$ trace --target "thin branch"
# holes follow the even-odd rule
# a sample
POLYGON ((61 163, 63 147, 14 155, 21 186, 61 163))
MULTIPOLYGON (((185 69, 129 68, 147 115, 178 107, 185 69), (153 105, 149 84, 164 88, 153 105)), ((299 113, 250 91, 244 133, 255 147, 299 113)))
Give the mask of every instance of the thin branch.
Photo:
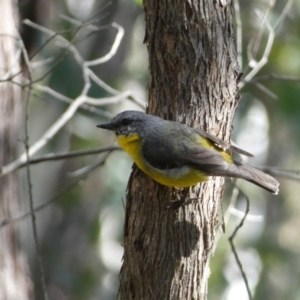
POLYGON ((241 69, 242 69, 243 64, 242 57, 242 24, 240 10, 239 0, 234 0, 234 4, 235 18, 237 29, 236 35, 237 45, 237 60, 241 69))
POLYGON ((88 74, 93 81, 100 87, 102 88, 109 93, 113 95, 116 95, 120 93, 119 91, 111 87, 98 77, 91 69, 87 69, 88 74))
POLYGON ((278 96, 270 90, 260 83, 255 83, 254 85, 260 90, 270 97, 271 98, 275 100, 278 100, 278 96))
POLYGON ((33 69, 46 65, 55 61, 55 58, 54 57, 50 57, 39 61, 33 62, 31 62, 31 66, 33 69))
MULTIPOLYGON (((60 18, 78 27, 84 26, 83 25, 87 22, 82 22, 68 16, 63 14, 60 14, 59 17, 60 18)), ((95 31, 95 32, 99 30, 99 29, 108 28, 108 26, 107 25, 99 27, 94 25, 91 23, 90 23, 86 25, 85 28, 91 31, 95 31)))
MULTIPOLYGON (((87 97, 87 95, 91 85, 91 79, 95 81, 98 85, 104 83, 88 68, 76 47, 63 37, 58 35, 57 37, 59 44, 67 49, 73 53, 75 59, 82 68, 82 73, 84 82, 84 86, 80 95, 76 99, 72 101, 67 109, 55 123, 51 125, 49 129, 29 148, 28 153, 29 157, 31 157, 38 151, 46 145, 54 136, 74 115, 80 106, 85 105, 88 99, 91 103, 92 98, 87 97)), ((26 153, 23 153, 18 159, 9 164, 1 168, 0 174, 7 174, 18 168, 18 166, 26 161, 26 153)), ((28 20, 25 20, 24 23, 29 26, 46 34, 52 36, 56 34, 56 33, 49 29, 43 27, 28 20)), ((122 100, 123 94, 109 87, 109 88, 113 93, 116 97, 109 100, 105 104, 122 100)), ((109 56, 112 57, 116 49, 116 45, 119 45, 119 42, 115 42, 113 49, 109 52, 109 56)), ((70 101, 70 99, 59 94, 60 99, 64 99, 66 101, 70 101)), ((131 92, 124 92, 128 94, 130 94, 133 99, 131 92)), ((102 102, 99 100, 98 105, 102 102)), ((55 96, 58 96, 58 94, 55 93, 55 96)), ((118 38, 120 41, 120 34, 118 38)), ((30 85, 33 83, 30 81, 30 85)), ((51 92, 48 89, 47 92, 51 92)))
POLYGON ((229 238, 229 242, 236 261, 241 272, 242 277, 245 283, 249 299, 250 300, 252 300, 252 296, 248 281, 247 277, 243 269, 243 267, 236 250, 234 245, 233 240, 235 237, 238 231, 243 225, 248 213, 249 213, 249 200, 247 196, 243 193, 245 197, 246 201, 246 209, 243 217, 240 222, 236 227, 232 234, 229 238))
MULTIPOLYGON (((97 84, 105 90, 111 94, 116 95, 120 93, 120 92, 112 88, 101 80, 97 75, 95 75, 93 71, 88 68, 89 66, 88 62, 85 62, 76 48, 76 47, 67 40, 61 36, 58 36, 58 45, 63 47, 69 50, 73 53, 75 59, 82 68, 83 70, 84 80, 86 84, 90 81, 89 77, 97 84)), ((107 57, 112 58, 115 54, 119 46, 124 33, 123 28, 119 25, 115 23, 111 26, 118 28, 119 32, 116 37, 111 50, 103 57, 93 61, 93 65, 100 64, 102 60, 106 61, 107 57)), ((49 35, 52 35, 56 33, 48 29, 43 27, 28 20, 26 20, 26 24, 40 31, 49 35)), ((84 89, 89 88, 86 85, 84 89)), ((83 91, 82 94, 88 94, 83 91)))
MULTIPOLYGON (((79 107, 83 104, 85 100, 85 95, 81 95, 75 99, 70 105, 68 108, 61 116, 44 134, 37 142, 30 147, 28 153, 29 157, 30 157, 47 144, 49 140, 51 140, 56 133, 71 119, 79 107)), ((3 167, 2 168, 0 174, 8 173, 15 169, 20 163, 24 163, 26 160, 26 153, 23 153, 18 159, 7 165, 3 167)), ((84 88, 83 92, 87 92, 84 88)))
MULTIPOLYGON (((44 300, 49 300, 46 285, 45 274, 39 245, 37 229, 36 218, 34 210, 31 175, 30 167, 29 163, 26 168, 27 180, 28 184, 29 202, 31 217, 33 234, 36 253, 37 255, 38 267, 40 275, 40 279, 43 292, 43 296, 44 300)), ((25 106, 25 142, 24 140, 25 148, 25 158, 27 162, 29 159, 29 130, 28 126, 29 122, 29 103, 31 90, 30 88, 26 95, 25 106)), ((25 50, 25 47, 22 43, 22 50, 23 56, 30 80, 32 79, 32 71, 29 59, 27 53, 25 50)), ((20 38, 20 42, 22 41, 20 38)))
MULTIPOLYGON (((93 19, 97 16, 95 15, 99 15, 100 11, 99 11, 94 15, 92 16, 87 20, 83 22, 63 14, 60 14, 59 17, 60 18, 65 21, 69 22, 69 23, 74 25, 78 27, 83 27, 93 32, 97 32, 100 30, 106 29, 109 27, 108 25, 98 26, 92 24, 100 21, 104 19, 108 16, 108 13, 102 14, 101 17, 97 18, 97 20, 93 21, 91 20, 93 19)), ((77 42, 74 43, 78 43, 78 40, 77 42)))
POLYGON ((255 58, 259 49, 261 42, 265 25, 268 19, 270 13, 275 3, 275 1, 271 0, 270 2, 269 0, 269 5, 264 15, 263 14, 259 9, 255 10, 255 13, 260 17, 262 21, 259 27, 258 33, 253 41, 251 49, 253 50, 249 53, 253 54, 248 57, 250 57, 252 61, 256 61, 255 58))
MULTIPOLYGON (((33 155, 48 143, 59 130, 71 119, 77 110, 80 105, 85 102, 85 97, 83 96, 79 96, 79 97, 75 99, 73 103, 71 103, 67 110, 62 115, 44 134, 37 142, 30 147, 28 154, 30 158, 33 155)), ((10 172, 20 163, 26 162, 26 158, 25 154, 22 154, 18 159, 11 163, 3 167, 0 174, 10 172)))
MULTIPOLYGON (((262 222, 264 220, 264 216, 262 215, 258 215, 248 214, 245 220, 251 222, 262 222)), ((244 212, 239 210, 234 207, 230 207, 229 212, 230 214, 235 216, 241 219, 244 218, 245 213, 244 212)))
POLYGON ((66 103, 72 103, 73 101, 73 99, 59 93, 51 88, 47 86, 44 86, 39 84, 35 84, 34 87, 34 88, 38 90, 46 93, 66 103))
POLYGON ((121 43, 122 39, 124 35, 124 31, 123 27, 116 23, 112 23, 112 27, 116 28, 118 31, 117 36, 116 34, 115 40, 109 52, 104 56, 95 60, 85 62, 85 66, 89 67, 101 64, 110 60, 116 53, 121 43))
POLYGON ((91 21, 100 15, 101 12, 102 14, 100 18, 97 18, 97 21, 101 20, 106 17, 107 14, 103 14, 103 10, 104 12, 111 4, 112 6, 112 1, 108 1, 103 5, 93 14, 84 22, 81 22, 77 20, 62 14, 59 15, 60 18, 65 20, 72 24, 74 24, 80 26, 88 24, 88 26, 90 25, 91 21))
MULTIPOLYGON (((268 9, 264 15, 258 10, 255 11, 262 20, 262 24, 256 37, 253 43, 249 43, 248 52, 249 61, 249 66, 254 68, 246 76, 243 81, 240 82, 239 87, 241 90, 245 85, 245 84, 249 82, 253 82, 255 76, 262 68, 266 64, 268 60, 269 55, 273 45, 275 35, 275 31, 285 18, 294 0, 287 0, 283 10, 275 24, 272 28, 267 19, 270 12, 275 3, 274 1, 270 1, 268 9), (263 31, 263 26, 265 23, 269 31, 269 35, 267 43, 265 47, 264 53, 262 57, 258 63, 254 58, 258 50, 260 44, 263 31)), ((287 80, 298 81, 298 79, 292 76, 288 79, 289 76, 283 76, 282 80, 287 80)), ((273 98, 274 98, 271 92, 266 90, 265 87, 261 87, 262 90, 268 94, 273 98)), ((273 77, 276 79, 281 79, 280 75, 273 77)))
POLYGON ((4 78, 0 78, 0 83, 9 81, 10 83, 15 84, 23 88, 23 83, 13 81, 12 79, 19 75, 21 75, 22 71, 22 70, 20 67, 19 63, 21 55, 23 55, 23 44, 18 37, 14 36, 10 34, 0 34, 0 37, 8 37, 13 39, 17 42, 19 46, 18 48, 19 48, 11 65, 9 70, 7 72, 3 77, 4 78), (14 69, 16 69, 17 67, 18 71, 14 69))
MULTIPOLYGON (((61 94, 49 87, 38 84, 34 84, 33 87, 35 89, 43 92, 48 94, 61 101, 69 104, 73 102, 73 99, 61 94)), ((103 116, 110 119, 111 117, 112 119, 112 114, 106 111, 101 110, 87 103, 80 105, 80 109, 82 109, 92 113, 94 113, 100 116, 103 116)))
MULTIPOLYGON (((70 190, 74 187, 88 175, 86 172, 83 176, 81 176, 71 183, 64 187, 53 196, 40 205, 37 206, 32 210, 36 213, 40 211, 55 201, 61 196, 65 193, 70 190)), ((2 220, 0 223, 0 229, 8 225, 25 219, 31 216, 32 212, 30 211, 28 212, 23 214, 19 216, 7 219, 2 220)), ((111 153, 113 151, 111 151, 106 154, 94 164, 92 168, 90 168, 90 172, 94 171, 99 166, 103 165, 107 158, 111 153)))
MULTIPOLYGON (((29 58, 30 62, 38 53, 40 53, 42 49, 46 47, 52 40, 59 36, 63 33, 67 33, 75 30, 74 36, 77 34, 80 29, 81 28, 76 28, 74 29, 66 30, 62 32, 54 32, 29 58)), ((44 74, 39 78, 35 80, 32 80, 28 83, 21 86, 24 87, 29 84, 40 81, 46 77, 62 59, 64 57, 65 53, 64 53, 60 55, 60 56, 56 61, 54 65, 44 74)), ((10 77, 3 79, 0 80, 0 82, 5 81, 9 81, 15 84, 16 84, 13 80, 16 76, 20 75, 23 73, 23 69, 21 68, 18 72, 14 72, 10 77)), ((31 26, 31 23, 36 24, 26 19, 22 22, 26 25, 31 26)), ((19 42, 22 43, 22 42, 23 41, 19 42)))
MULTIPOLYGON (((85 150, 69 152, 58 154, 52 154, 52 153, 41 156, 36 158, 32 158, 18 165, 12 170, 9 172, 12 172, 22 168, 28 165, 31 165, 49 161, 53 161, 69 159, 88 155, 92 155, 99 154, 103 152, 119 150, 123 150, 118 146, 114 145, 111 146, 103 147, 95 149, 89 150, 85 150)), ((2 173, 1 175, 0 173, 0 178, 7 175, 9 173, 2 173)))
POLYGON ((281 15, 280 15, 273 28, 274 28, 275 31, 281 22, 282 23, 286 16, 293 2, 293 0, 288 0, 286 3, 286 4, 283 10, 282 11, 281 15))
POLYGON ((96 106, 101 106, 114 104, 118 103, 123 100, 127 98, 128 99, 130 99, 142 108, 145 109, 146 103, 136 98, 131 91, 126 91, 124 92, 119 94, 111 97, 105 97, 97 99, 89 97, 86 97, 86 101, 84 101, 88 104, 96 106))
MULTIPOLYGON (((235 185, 232 191, 232 195, 231 196, 229 205, 224 216, 224 220, 225 224, 227 224, 229 220, 230 216, 230 210, 235 207, 236 202, 240 191, 240 189, 236 186, 235 185)), ((235 183, 236 185, 236 182, 235 183)))
POLYGON ((98 99, 90 97, 86 97, 86 101, 84 101, 88 104, 96 106, 102 106, 114 104, 118 103, 132 95, 130 91, 126 91, 124 92, 119 94, 115 96, 109 97, 98 98, 98 99))
POLYGON ((300 77, 298 76, 284 75, 280 74, 270 73, 271 74, 267 74, 259 76, 258 76, 254 78, 250 81, 248 82, 253 83, 254 83, 262 81, 272 80, 276 79, 277 80, 291 81, 300 82, 300 77))
MULTIPOLYGON (((60 35, 60 33, 55 32, 49 29, 39 25, 27 19, 26 18, 23 22, 24 24, 50 36, 50 37, 42 46, 43 48, 47 44, 52 40, 56 38, 57 40, 67 44, 71 47, 75 48, 73 44, 60 35)), ((33 80, 30 84, 41 81, 43 79, 48 75, 49 75, 54 68, 63 58, 69 49, 70 48, 66 48, 64 52, 60 55, 59 59, 55 62, 54 66, 53 66, 40 77, 37 79, 33 80)), ((81 30, 83 26, 72 29, 71 29, 71 31, 75 30, 75 31, 71 40, 72 41, 78 33, 81 30)), ((41 48, 39 48, 38 51, 41 51, 41 48)), ((65 31, 67 32, 70 31, 70 30, 65 31)), ((33 55, 36 55, 37 51, 36 53, 33 55)))
POLYGON ((273 176, 281 178, 288 179, 296 181, 300 181, 300 170, 292 170, 279 168, 263 166, 257 166, 259 167, 254 167, 265 172, 273 176))
MULTIPOLYGON (((19 70, 20 68, 20 64, 19 64, 22 53, 23 52, 21 47, 20 46, 20 40, 18 40, 19 46, 19 48, 15 56, 14 60, 11 65, 10 68, 5 75, 1 78, 1 82, 8 81, 10 81, 9 80, 15 72, 15 69, 17 66, 19 70)), ((19 76, 21 72, 21 71, 20 70, 16 72, 19 76)))
MULTIPOLYGON (((132 100, 141 107, 145 109, 145 103, 133 96, 132 91, 126 91, 123 93, 113 89, 96 76, 88 67, 96 65, 107 61, 113 57, 119 47, 124 34, 124 29, 119 25, 113 22, 112 26, 118 29, 118 33, 111 49, 105 56, 95 60, 86 63, 74 45, 62 37, 58 35, 59 41, 59 45, 65 48, 70 50, 73 54, 75 59, 83 70, 84 80, 86 84, 84 89, 88 90, 90 86, 90 81, 89 76, 97 84, 104 89, 117 97, 105 98, 99 99, 99 101, 95 99, 95 101, 90 98, 86 98, 84 102, 89 102, 86 104, 95 105, 105 105, 110 104, 121 101, 126 97, 131 97, 132 100)), ((55 32, 27 20, 26 20, 25 24, 30 26, 45 33, 54 35, 55 32)), ((49 88, 44 88, 49 94, 50 92, 57 97, 59 95, 60 99, 68 102, 72 101, 72 100, 54 91, 49 88)), ((87 92, 83 91, 82 94, 87 94, 87 92)), ((41 89, 41 86, 38 87, 41 89)))
MULTIPOLYGON (((265 25, 266 23, 267 28, 269 31, 269 35, 265 49, 263 54, 259 62, 256 63, 254 67, 245 77, 239 84, 239 88, 242 89, 245 85, 248 82, 253 79, 253 78, 262 68, 268 61, 268 58, 273 45, 275 35, 273 29, 267 20, 266 19, 265 25)), ((257 13, 263 20, 264 18, 264 17, 259 10, 257 13)))

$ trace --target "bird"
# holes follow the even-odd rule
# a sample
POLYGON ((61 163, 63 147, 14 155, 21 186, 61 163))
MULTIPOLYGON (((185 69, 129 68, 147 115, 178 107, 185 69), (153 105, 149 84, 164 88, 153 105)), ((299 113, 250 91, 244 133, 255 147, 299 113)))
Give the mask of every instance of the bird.
POLYGON ((279 182, 271 176, 255 168, 234 160, 232 157, 233 152, 243 155, 252 156, 251 154, 201 129, 196 129, 180 123, 163 119, 159 117, 138 111, 128 110, 120 113, 111 119, 110 123, 101 124, 95 125, 100 128, 112 131, 116 134, 116 139, 121 148, 129 154, 137 166, 145 173, 154 180, 159 183, 166 186, 180 188, 193 186, 201 182, 207 181, 212 176, 220 176, 234 178, 240 178, 250 182, 274 194, 278 194, 279 190, 279 182))

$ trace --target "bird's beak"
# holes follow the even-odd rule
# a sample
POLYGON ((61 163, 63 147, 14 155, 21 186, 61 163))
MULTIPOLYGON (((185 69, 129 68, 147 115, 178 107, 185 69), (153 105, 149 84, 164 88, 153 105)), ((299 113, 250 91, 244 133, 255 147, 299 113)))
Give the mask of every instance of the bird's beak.
POLYGON ((107 123, 109 124, 97 124, 96 127, 109 130, 114 131, 116 130, 115 126, 111 125, 113 124, 107 123))

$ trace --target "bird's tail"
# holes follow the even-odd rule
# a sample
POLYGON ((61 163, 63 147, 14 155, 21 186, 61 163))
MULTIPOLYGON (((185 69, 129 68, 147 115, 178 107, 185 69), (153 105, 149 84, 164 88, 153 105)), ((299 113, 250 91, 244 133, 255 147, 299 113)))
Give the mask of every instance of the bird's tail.
POLYGON ((249 166, 241 164, 241 163, 234 161, 229 167, 226 171, 226 176, 237 178, 241 178, 246 180, 267 190, 275 194, 278 194, 279 190, 279 183, 276 179, 269 175, 259 170, 249 166))

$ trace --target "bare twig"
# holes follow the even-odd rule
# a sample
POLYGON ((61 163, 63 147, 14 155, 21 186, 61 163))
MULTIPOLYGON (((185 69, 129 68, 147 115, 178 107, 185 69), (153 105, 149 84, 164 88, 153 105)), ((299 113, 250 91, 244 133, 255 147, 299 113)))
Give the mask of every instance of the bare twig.
MULTIPOLYGON (((76 36, 80 31, 82 28, 87 27, 90 25, 89 21, 83 22, 79 22, 79 26, 76 27, 62 32, 56 32, 52 31, 49 29, 39 25, 27 19, 22 22, 23 23, 50 36, 46 41, 30 58, 31 59, 45 47, 48 43, 56 38, 62 42, 65 41, 70 47, 74 47, 73 43, 76 36), (61 34, 71 32, 69 31, 74 31, 73 36, 70 42, 61 36, 61 34)), ((45 73, 42 76, 35 80, 31 82, 31 84, 34 82, 38 82, 45 78, 63 58, 67 52, 68 50, 68 46, 65 50, 56 61, 54 65, 45 73)), ((99 14, 99 12, 98 11, 95 15, 99 14)), ((93 17, 90 18, 94 18, 94 15, 93 17)))
MULTIPOLYGON (((36 216, 35 216, 33 200, 32 188, 31 173, 29 164, 27 164, 26 171, 28 184, 29 202, 33 233, 34 240, 37 257, 39 273, 40 273, 40 278, 43 294, 44 300, 48 300, 48 295, 46 286, 45 275, 39 244, 38 237, 36 221, 36 216)), ((28 127, 29 119, 29 104, 31 89, 28 90, 25 103, 25 142, 24 140, 25 148, 25 158, 27 162, 29 159, 29 131, 28 127)), ((23 56, 29 77, 30 81, 32 78, 32 72, 30 62, 27 53, 25 50, 25 47, 22 43, 23 56)), ((20 41, 21 43, 21 38, 20 41)))
POLYGON ((286 16, 293 2, 293 0, 288 0, 285 5, 284 10, 283 8, 282 12, 276 22, 273 28, 274 28, 275 31, 281 22, 282 23, 286 16))
POLYGON ((88 28, 90 29, 90 26, 94 26, 91 23, 93 19, 95 19, 97 16, 97 21, 101 20, 107 16, 107 14, 106 13, 102 13, 111 5, 112 5, 112 1, 108 1, 103 5, 86 20, 87 21, 81 22, 79 21, 63 14, 60 14, 59 16, 60 18, 65 20, 72 24, 79 26, 83 26, 84 25, 88 28), (100 18, 99 16, 100 14, 100 18))
MULTIPOLYGON (((265 23, 269 31, 269 35, 265 49, 263 54, 260 60, 256 63, 254 67, 245 77, 239 84, 239 88, 242 89, 245 85, 248 82, 253 79, 254 76, 261 70, 263 66, 267 63, 269 55, 273 45, 275 35, 273 29, 269 23, 266 19, 265 23)), ((260 11, 257 11, 257 13, 264 21, 264 16, 262 15, 260 11)))
MULTIPOLYGON (((59 16, 61 19, 66 21, 69 22, 69 23, 79 27, 83 26, 84 24, 88 24, 84 27, 87 29, 91 31, 98 31, 100 29, 99 27, 92 24, 93 23, 82 22, 68 16, 63 14, 60 14, 59 16)), ((106 26, 102 26, 101 29, 106 28, 108 28, 107 24, 106 26)))
POLYGON ((19 48, 11 65, 10 68, 5 75, 1 78, 0 79, 0 83, 8 81, 21 87, 23 87, 23 83, 19 82, 16 82, 12 80, 15 77, 22 74, 22 70, 19 63, 21 55, 23 54, 23 48, 22 50, 23 44, 21 40, 17 37, 10 34, 2 34, 1 32, 0 37, 8 37, 15 40, 18 44, 18 48, 19 48))
MULTIPOLYGON (((274 5, 275 1, 270 1, 268 9, 264 15, 258 9, 256 12, 262 21, 262 25, 259 30, 255 39, 249 44, 248 48, 249 66, 253 68, 245 77, 243 81, 240 82, 239 87, 241 90, 245 85, 246 83, 256 81, 255 76, 262 68, 268 61, 269 54, 272 48, 275 36, 275 31, 285 18, 294 0, 287 0, 283 10, 278 19, 273 27, 269 24, 268 17, 270 12, 274 5), (257 62, 255 58, 257 52, 260 45, 264 26, 265 24, 269 32, 267 43, 265 47, 264 52, 260 60, 257 62)), ((274 98, 274 94, 272 93, 264 87, 260 86, 259 88, 261 89, 273 98, 274 98)), ((284 80, 293 80, 298 81, 296 77, 288 79, 285 75, 281 78, 284 80)), ((277 78, 275 79, 280 79, 280 74, 277 78)))
MULTIPOLYGON (((61 94, 47 86, 45 86, 38 84, 34 84, 33 87, 35 89, 43 92, 48 94, 61 101, 69 104, 73 102, 73 99, 61 94)), ((111 117, 112 119, 112 114, 106 111, 102 110, 90 105, 89 103, 85 103, 81 105, 80 108, 81 109, 94 113, 100 116, 103 116, 110 119, 111 117)))
POLYGON ((263 166, 257 166, 259 167, 254 167, 261 170, 273 176, 286 179, 290 179, 296 181, 300 181, 300 170, 292 170, 279 168, 263 166))
POLYGON ((239 193, 239 188, 235 186, 232 191, 232 195, 231 196, 229 205, 224 216, 224 220, 225 224, 227 224, 229 220, 230 216, 230 212, 233 207, 234 209, 239 193))
MULTIPOLYGON (((118 146, 115 145, 104 147, 90 150, 85 150, 69 152, 58 154, 52 154, 52 153, 44 155, 40 157, 34 158, 32 158, 24 162, 18 162, 20 163, 15 165, 14 169, 9 170, 9 173, 13 172, 24 167, 28 165, 36 164, 44 162, 51 161, 61 160, 74 158, 83 156, 90 155, 98 154, 104 152, 110 151, 121 150, 122 149, 118 146)), ((8 173, 4 172, 0 174, 0 178, 7 175, 8 173)))
POLYGON ((96 106, 101 106, 113 104, 117 103, 125 99, 132 99, 133 101, 134 102, 142 108, 145 109, 145 103, 135 97, 131 91, 125 91, 125 92, 117 94, 117 95, 110 97, 105 97, 97 99, 89 97, 86 97, 86 101, 84 101, 88 104, 96 106))
POLYGON ((237 60, 241 69, 242 69, 243 65, 242 56, 242 24, 241 20, 240 9, 239 0, 234 0, 234 4, 235 18, 237 29, 236 37, 237 41, 237 60))
POLYGON ((249 213, 249 200, 247 196, 247 195, 244 194, 246 201, 246 209, 243 217, 240 222, 236 227, 232 234, 229 238, 229 242, 236 261, 241 272, 243 279, 245 283, 249 299, 250 300, 252 300, 252 296, 248 281, 247 277, 243 269, 243 267, 236 250, 234 245, 233 240, 236 235, 238 231, 243 225, 248 213, 249 213))
POLYGON ((261 21, 262 21, 259 27, 259 28, 258 32, 256 36, 250 44, 251 46, 251 51, 249 57, 252 62, 252 63, 257 60, 255 58, 258 52, 259 48, 260 47, 263 34, 264 28, 265 25, 268 20, 269 15, 275 3, 276 2, 272 0, 267 4, 269 4, 267 9, 265 13, 263 14, 259 9, 255 10, 256 14, 260 17, 261 21))
MULTIPOLYGON (((40 211, 55 201, 61 196, 65 193, 70 190, 74 187, 88 175, 90 173, 84 173, 84 174, 71 183, 64 187, 59 191, 52 197, 40 205, 36 206, 33 210, 35 213, 40 211)), ((5 219, 0 222, 0 229, 8 225, 25 219, 31 216, 32 215, 32 211, 23 214, 19 216, 7 219, 5 219)), ((103 165, 107 158, 111 153, 113 151, 110 151, 98 160, 89 170, 91 172, 101 165, 103 165)))
MULTIPOLYGON (((74 29, 66 30, 62 32, 54 32, 30 57, 29 60, 31 61, 37 54, 41 52, 43 48, 44 48, 53 40, 57 37, 58 37, 63 33, 67 33, 75 30, 74 37, 75 37, 78 32, 81 28, 76 28, 74 29)), ((21 85, 23 87, 27 86, 28 84, 32 85, 34 81, 35 82, 36 82, 40 81, 46 77, 62 59, 65 56, 66 52, 62 53, 55 63, 47 72, 37 79, 33 80, 32 78, 31 81, 21 85)), ((15 84, 19 84, 12 79, 21 74, 22 74, 23 70, 22 67, 18 72, 14 72, 10 77, 2 78, 1 77, 0 82, 7 81, 9 81, 15 84)), ((23 23, 30 26, 31 22, 33 25, 34 23, 29 20, 25 19, 23 23)), ((22 41, 19 42, 22 43, 22 41)))
POLYGON ((279 99, 278 98, 278 96, 270 90, 260 83, 255 83, 254 85, 260 90, 270 97, 271 98, 275 100, 279 99))
POLYGON ((52 62, 54 62, 55 58, 54 57, 50 57, 39 61, 33 62, 31 62, 31 67, 34 69, 48 64, 52 62))
POLYGON ((99 31, 100 30, 105 29, 109 27, 108 25, 100 26, 96 26, 92 24, 98 22, 99 22, 107 17, 108 13, 103 13, 102 14, 103 10, 107 8, 108 6, 112 4, 111 2, 107 2, 104 6, 86 20, 82 22, 83 21, 79 21, 76 19, 72 18, 69 16, 62 14, 59 15, 59 18, 68 22, 78 27, 84 27, 89 30, 95 32, 99 31), (101 16, 99 18, 100 13, 102 13, 101 16), (94 18, 97 16, 97 19, 94 18), (91 20, 96 19, 93 21, 91 20))
MULTIPOLYGON (((79 96, 73 100, 58 93, 48 88, 44 88, 38 84, 36 88, 46 91, 59 99, 70 103, 70 105, 57 121, 53 124, 50 127, 28 150, 28 156, 31 157, 48 143, 57 133, 74 115, 78 109, 80 107, 84 105, 105 105, 123 100, 124 98, 129 97, 144 108, 145 106, 141 104, 142 103, 133 97, 132 92, 129 91, 122 93, 111 88, 98 78, 89 68, 79 52, 74 45, 64 38, 51 30, 25 19, 24 23, 29 26, 52 37, 55 36, 60 46, 62 46, 73 53, 74 58, 81 67, 84 82, 84 86, 79 96), (115 96, 113 97, 102 99, 93 99, 87 96, 91 85, 91 80, 115 96)), ((92 61, 94 62, 89 65, 95 65, 107 60, 108 58, 112 58, 120 44, 121 39, 123 35, 123 31, 121 27, 115 23, 113 24, 119 31, 113 46, 109 53, 101 59, 92 61)), ((26 153, 23 153, 18 159, 3 167, 0 172, 0 175, 7 174, 15 170, 26 161, 26 153)), ((28 85, 32 85, 33 81, 31 79, 28 85)))
POLYGON ((113 95, 116 95, 120 93, 118 90, 114 89, 107 84, 96 75, 91 69, 87 69, 88 74, 91 78, 98 86, 102 88, 109 93, 113 95))
MULTIPOLYGON (((86 101, 86 97, 91 84, 89 76, 87 73, 87 67, 84 66, 84 61, 81 57, 77 50, 73 45, 69 45, 72 52, 73 52, 74 56, 77 61, 83 68, 83 75, 85 83, 81 93, 70 105, 63 115, 51 126, 37 142, 28 149, 28 156, 30 157, 47 144, 50 139, 71 119, 79 107, 86 101)), ((27 154, 23 153, 18 159, 8 165, 3 167, 1 171, 2 174, 11 172, 13 170, 20 164, 24 163, 26 160, 27 154)), ((50 30, 43 27, 28 20, 23 21, 32 27, 50 35, 56 34, 50 30)), ((59 36, 59 39, 66 43, 69 43, 64 38, 59 36)), ((29 59, 28 61, 28 66, 30 69, 29 59)), ((66 98, 63 99, 66 100, 66 98)))
MULTIPOLYGON (((263 215, 259 215, 247 214, 246 221, 255 222, 262 222, 264 220, 264 216, 263 215)), ((230 207, 229 212, 230 214, 235 216, 241 219, 244 218, 245 214, 245 212, 239 210, 234 207, 230 207)))
MULTIPOLYGON (((51 140, 56 133, 71 119, 77 110, 80 105, 85 102, 85 98, 84 96, 80 96, 72 102, 68 108, 65 112, 44 134, 37 142, 30 147, 28 153, 29 157, 30 157, 47 144, 49 140, 51 140)), ((24 152, 18 159, 11 163, 5 166, 1 169, 1 174, 8 173, 16 169, 16 168, 20 163, 24 163, 26 160, 26 155, 24 152)))
POLYGON ((104 56, 95 60, 85 62, 85 66, 89 67, 101 64, 108 61, 109 60, 115 55, 119 47, 121 42, 124 35, 124 31, 123 27, 122 27, 116 23, 112 23, 112 27, 116 28, 118 31, 114 42, 109 52, 104 56))
POLYGON ((66 103, 72 103, 73 101, 73 99, 61 94, 49 87, 48 86, 44 86, 39 84, 35 84, 34 87, 34 88, 38 90, 46 93, 56 98, 57 99, 66 103))
POLYGON ((269 74, 267 74, 259 76, 254 77, 250 82, 250 83, 254 83, 262 81, 272 80, 276 79, 277 80, 291 81, 300 82, 300 77, 296 76, 286 75, 271 73, 269 74))

